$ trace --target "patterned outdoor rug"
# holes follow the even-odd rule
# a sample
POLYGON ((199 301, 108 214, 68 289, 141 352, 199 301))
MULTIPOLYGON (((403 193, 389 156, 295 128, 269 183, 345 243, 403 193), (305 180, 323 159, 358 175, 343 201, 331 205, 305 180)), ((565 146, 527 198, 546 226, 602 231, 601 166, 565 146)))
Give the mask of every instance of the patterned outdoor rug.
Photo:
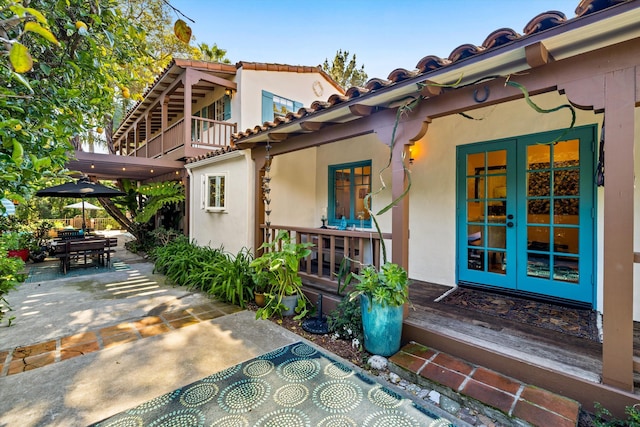
POLYGON ((214 426, 306 427, 371 426, 442 427, 452 425, 449 421, 439 417, 339 362, 335 361, 308 345, 298 342, 219 372, 92 425, 97 426, 214 426))
POLYGON ((596 312, 592 310, 572 308, 510 296, 506 296, 474 289, 464 288, 459 288, 440 301, 445 304, 472 310, 482 313, 539 327, 599 342, 599 337, 596 312))
POLYGON ((66 274, 62 273, 59 262, 46 262, 39 265, 35 264, 30 266, 29 273, 25 283, 37 283, 43 281, 55 280, 67 277, 74 277, 109 272, 113 272, 130 269, 129 265, 121 261, 116 260, 112 260, 110 266, 95 264, 88 264, 79 267, 75 266, 68 270, 66 274))

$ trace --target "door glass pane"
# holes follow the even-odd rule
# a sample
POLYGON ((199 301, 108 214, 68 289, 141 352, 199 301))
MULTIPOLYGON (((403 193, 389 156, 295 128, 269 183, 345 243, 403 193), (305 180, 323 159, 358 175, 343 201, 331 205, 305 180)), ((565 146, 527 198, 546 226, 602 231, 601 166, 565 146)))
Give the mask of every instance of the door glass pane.
POLYGON ((579 199, 575 198, 567 198, 565 199, 558 199, 554 200, 554 223, 559 224, 579 224, 579 219, 578 215, 579 211, 579 199))
POLYGON ((550 196, 550 177, 551 175, 549 171, 541 171, 539 172, 531 172, 527 173, 527 192, 528 196, 537 197, 541 197, 550 196))
POLYGON ((489 210, 488 214, 494 216, 502 216, 506 215, 506 195, 507 191, 506 175, 500 175, 498 176, 492 176, 488 177, 487 187, 488 191, 489 206, 489 210))
POLYGON ((504 251, 488 251, 488 260, 489 264, 488 271, 499 274, 506 274, 506 255, 504 251))
POLYGON ((527 169, 530 170, 548 169, 550 167, 551 151, 551 146, 547 144, 535 144, 527 146, 527 169))
POLYGON ((468 209, 467 212, 468 214, 467 221, 472 222, 480 222, 484 221, 484 206, 485 206, 484 202, 468 202, 467 205, 468 209))
POLYGON ((550 239, 550 231, 549 227, 531 226, 527 228, 527 246, 529 250, 536 251, 549 251, 550 239))
POLYGON ((335 199, 334 203, 335 209, 335 219, 341 219, 344 215, 347 219, 350 214, 350 181, 351 169, 339 169, 335 171, 334 183, 335 181, 335 199))
POLYGON ((563 281, 568 282, 572 282, 577 283, 579 280, 578 258, 574 257, 560 256, 554 256, 554 279, 563 281))
POLYGON ((528 219, 527 219, 529 223, 549 223, 550 207, 550 203, 549 199, 535 199, 528 201, 528 219))
POLYGON ((574 254, 578 254, 579 244, 579 228, 575 227, 554 227, 554 251, 559 252, 574 254))
POLYGON ((485 164, 485 153, 477 153, 475 154, 471 154, 467 155, 467 176, 477 175, 480 174, 484 174, 485 164))
POLYGON ((469 225, 468 228, 467 238, 468 240, 468 244, 472 246, 485 246, 482 239, 483 235, 482 231, 484 227, 477 225, 469 225))
POLYGON ((487 152, 487 173, 490 174, 506 173, 506 157, 507 153, 506 150, 499 150, 487 152))
POLYGON ((554 167, 560 167, 579 166, 579 139, 574 140, 562 141, 555 144, 553 157, 554 157, 554 167))
POLYGON ((485 190, 485 179, 480 177, 476 177, 472 178, 467 178, 467 199, 475 199, 484 198, 485 190))
POLYGON ((469 269, 483 271, 484 269, 484 263, 485 251, 482 249, 472 248, 468 248, 468 260, 467 264, 469 269))
POLYGON ((487 233, 488 239, 487 246, 494 248, 506 249, 506 226, 487 226, 487 233))
POLYGON ((579 181, 580 171, 577 169, 572 169, 568 170, 558 170, 554 171, 554 196, 575 196, 579 195, 579 181))
POLYGON ((529 252, 527 260, 527 275, 533 277, 546 278, 546 279, 550 278, 550 273, 549 262, 550 258, 549 255, 541 254, 537 254, 529 252))

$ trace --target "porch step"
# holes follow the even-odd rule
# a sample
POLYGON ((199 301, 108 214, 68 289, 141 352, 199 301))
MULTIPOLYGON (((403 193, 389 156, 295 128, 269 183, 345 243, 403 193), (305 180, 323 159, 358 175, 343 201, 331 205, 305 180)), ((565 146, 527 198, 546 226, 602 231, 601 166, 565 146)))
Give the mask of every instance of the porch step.
POLYGON ((448 399, 477 410, 507 426, 515 426, 530 425, 534 426, 575 427, 579 419, 580 404, 573 400, 522 382, 414 342, 405 346, 389 359, 389 369, 402 378, 438 392, 442 409, 453 406, 443 401, 448 399))

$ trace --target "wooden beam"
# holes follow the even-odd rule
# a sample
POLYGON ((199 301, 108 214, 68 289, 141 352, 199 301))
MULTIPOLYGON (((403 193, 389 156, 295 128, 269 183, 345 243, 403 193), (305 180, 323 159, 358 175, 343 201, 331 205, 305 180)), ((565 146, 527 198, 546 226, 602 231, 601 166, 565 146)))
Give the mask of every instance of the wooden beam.
POLYGON ((326 122, 305 121, 301 123, 300 122, 300 126, 303 130, 312 132, 321 130, 323 128, 330 125, 330 123, 326 122))
POLYGON ((432 81, 427 80, 424 82, 424 86, 425 85, 420 92, 420 95, 424 97, 432 97, 440 95, 444 90, 442 86, 437 83, 432 81))
POLYGON ((614 143, 608 144, 605 160, 606 178, 604 196, 604 205, 603 274, 604 278, 603 301, 603 357, 602 380, 604 384, 629 391, 634 391, 633 370, 633 337, 634 239, 634 140, 636 83, 636 73, 635 66, 607 73, 605 77, 605 104, 606 140, 614 143))
POLYGON ((349 106, 351 113, 356 116, 364 117, 369 116, 382 110, 384 108, 377 106, 369 106, 361 104, 354 104, 349 106))
POLYGON ((545 46, 542 41, 538 41, 538 42, 525 46, 525 55, 527 63, 531 68, 535 68, 544 65, 548 64, 554 60, 552 56, 545 46))
POLYGON ((279 142, 287 140, 291 135, 292 134, 286 133, 282 133, 272 132, 268 134, 269 138, 272 142, 279 142))

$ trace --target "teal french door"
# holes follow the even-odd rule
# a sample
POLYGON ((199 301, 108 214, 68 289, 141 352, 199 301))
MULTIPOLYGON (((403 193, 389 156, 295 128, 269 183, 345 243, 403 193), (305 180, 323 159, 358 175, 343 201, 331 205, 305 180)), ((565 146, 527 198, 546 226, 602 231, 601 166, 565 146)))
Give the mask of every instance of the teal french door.
POLYGON ((547 298, 567 300, 592 305, 594 301, 594 225, 593 144, 595 140, 595 126, 575 128, 569 132, 557 131, 457 147, 457 224, 458 282, 539 295, 547 298))

